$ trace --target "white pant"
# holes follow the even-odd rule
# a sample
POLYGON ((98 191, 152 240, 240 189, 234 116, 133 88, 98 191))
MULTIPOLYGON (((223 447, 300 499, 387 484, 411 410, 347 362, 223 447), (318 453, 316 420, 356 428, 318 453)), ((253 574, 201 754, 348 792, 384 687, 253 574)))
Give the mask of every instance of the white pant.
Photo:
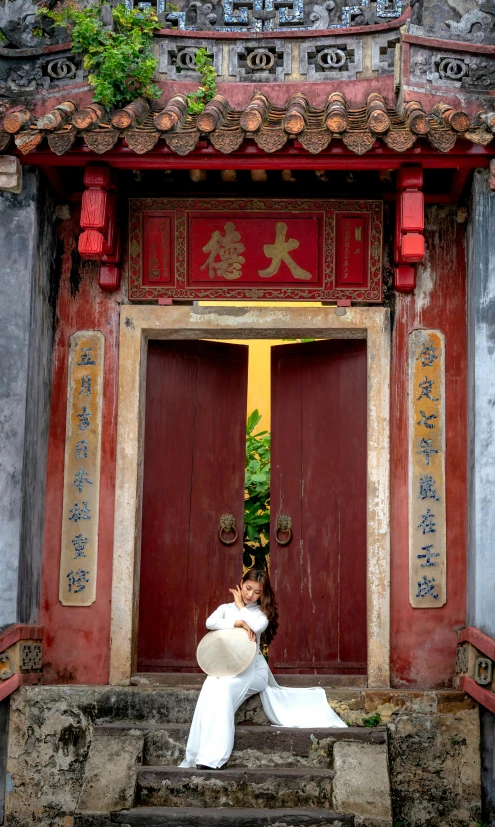
POLYGON ((265 658, 258 654, 248 668, 240 674, 231 678, 219 678, 207 677, 200 692, 189 734, 185 759, 182 763, 181 767, 195 767, 197 763, 218 769, 227 762, 233 749, 235 728, 234 723, 235 712, 247 698, 266 689, 268 681, 269 670, 265 658))

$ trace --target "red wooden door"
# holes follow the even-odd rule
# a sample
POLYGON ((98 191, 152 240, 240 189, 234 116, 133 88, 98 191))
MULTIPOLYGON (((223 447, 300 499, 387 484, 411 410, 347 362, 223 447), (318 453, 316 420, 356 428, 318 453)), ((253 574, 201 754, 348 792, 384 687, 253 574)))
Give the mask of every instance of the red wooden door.
MULTIPOLYGON (((138 670, 165 671, 198 671, 195 655, 196 646, 205 633, 205 618, 221 603, 230 601, 228 588, 238 582, 242 569, 245 438, 248 348, 243 346, 201 341, 150 342, 148 352, 145 431, 138 654, 138 670), (231 545, 223 545, 219 538, 220 518, 226 512, 235 516, 239 539, 231 545)), ((223 535, 229 540, 234 534, 223 535)))
MULTIPOLYGON (((366 448, 367 368, 366 341, 331 340, 319 342, 277 346, 272 349, 271 575, 279 605, 280 625, 278 634, 270 649, 270 663, 275 672, 337 674, 366 673, 366 448), (274 537, 277 518, 282 514, 291 516, 293 537, 288 545, 279 545, 274 537)), ((289 535, 279 532, 278 538, 285 541, 289 535)))

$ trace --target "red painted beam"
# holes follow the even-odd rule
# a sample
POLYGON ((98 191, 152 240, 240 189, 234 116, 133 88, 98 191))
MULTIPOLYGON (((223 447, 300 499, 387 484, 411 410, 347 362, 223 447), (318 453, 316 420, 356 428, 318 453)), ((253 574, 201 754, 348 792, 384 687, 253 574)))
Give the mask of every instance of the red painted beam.
POLYGON ((13 624, 13 625, 4 630, 0 635, 0 652, 2 652, 20 640, 42 640, 44 630, 42 626, 22 624, 13 624))
POLYGON ((33 673, 24 675, 16 673, 10 678, 0 683, 0 702, 10 695, 22 685, 33 685, 40 684, 43 678, 42 673, 33 673))
POLYGON ((471 169, 489 166, 490 159, 495 156, 495 149, 469 144, 446 153, 439 153, 427 147, 418 146, 406 153, 397 153, 379 145, 366 155, 358 156, 342 145, 334 145, 317 155, 310 155, 296 143, 275 154, 268 154, 253 144, 247 144, 236 152, 224 155, 205 142, 186 156, 179 156, 166 147, 139 156, 126 147, 118 147, 98 157, 86 146, 59 156, 46 149, 36 150, 24 156, 15 150, 22 164, 64 167, 69 166, 84 166, 89 162, 102 162, 116 168, 137 170, 190 169, 220 170, 225 169, 272 169, 313 170, 317 169, 334 170, 389 170, 398 169, 406 163, 420 164, 423 168, 436 169, 464 168, 471 169))
POLYGON ((471 644, 489 658, 493 661, 495 661, 495 641, 487 635, 475 627, 467 627, 459 632, 459 643, 467 642, 471 644))
POLYGON ((21 680, 21 676, 18 674, 14 674, 13 676, 4 681, 0 685, 0 701, 4 700, 7 697, 20 687, 21 680))
POLYGON ((464 677, 460 679, 460 688, 480 704, 493 713, 495 713, 495 693, 478 685, 472 677, 464 677))

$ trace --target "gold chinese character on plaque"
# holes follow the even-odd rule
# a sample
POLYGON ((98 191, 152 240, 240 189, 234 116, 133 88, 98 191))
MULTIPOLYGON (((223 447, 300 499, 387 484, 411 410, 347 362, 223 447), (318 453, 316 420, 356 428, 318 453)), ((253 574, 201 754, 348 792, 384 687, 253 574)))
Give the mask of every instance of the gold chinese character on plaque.
POLYGON ((276 222, 275 243, 264 245, 264 252, 267 257, 273 259, 268 268, 258 271, 259 276, 266 278, 270 277, 278 273, 282 260, 286 264, 294 278, 304 280, 312 279, 312 275, 297 264, 291 257, 290 252, 298 248, 301 244, 298 240, 290 238, 286 241, 287 229, 287 225, 282 222, 276 222))
POLYGON ((245 258, 241 254, 245 251, 245 247, 237 230, 234 223, 228 221, 224 226, 225 235, 222 236, 221 232, 217 230, 213 232, 210 239, 202 249, 203 252, 209 254, 201 269, 208 267, 208 274, 211 279, 216 275, 231 281, 242 277, 242 266, 245 262, 245 258))

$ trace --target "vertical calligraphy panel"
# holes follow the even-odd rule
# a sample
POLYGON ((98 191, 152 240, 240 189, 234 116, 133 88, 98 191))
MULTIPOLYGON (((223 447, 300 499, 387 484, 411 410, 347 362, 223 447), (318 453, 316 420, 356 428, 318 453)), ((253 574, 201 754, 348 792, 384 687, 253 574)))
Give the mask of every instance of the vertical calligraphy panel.
POLYGON ((444 338, 442 332, 431 330, 414 330, 409 335, 409 452, 410 459, 409 486, 409 524, 410 602, 414 608, 436 608, 446 604, 446 520, 445 487, 445 393, 444 338))
POLYGON ((97 553, 102 409, 102 393, 104 358, 104 335, 98 331, 79 331, 70 338, 64 479, 62 542, 60 572, 59 599, 64 606, 89 606, 96 600, 97 553))

